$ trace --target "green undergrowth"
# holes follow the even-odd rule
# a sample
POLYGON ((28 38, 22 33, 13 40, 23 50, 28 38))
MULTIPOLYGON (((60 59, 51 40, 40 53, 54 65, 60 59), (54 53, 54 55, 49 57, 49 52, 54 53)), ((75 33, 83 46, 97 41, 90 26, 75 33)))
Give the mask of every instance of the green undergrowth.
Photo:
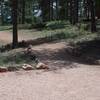
POLYGON ((3 66, 8 66, 21 65, 26 63, 27 64, 35 65, 34 64, 36 63, 27 56, 25 54, 23 49, 16 49, 14 50, 13 50, 6 52, 0 54, 0 65, 3 66))
POLYGON ((0 24, 0 31, 9 30, 13 29, 12 28, 12 26, 10 25, 8 26, 4 25, 6 26, 1 26, 0 24))
MULTIPOLYGON (((34 33, 35 35, 35 36, 33 35, 33 37, 35 37, 39 38, 44 37, 52 41, 49 42, 51 42, 55 40, 59 40, 59 41, 63 39, 63 40, 67 42, 71 42, 75 44, 76 43, 80 42, 89 41, 96 39, 100 39, 100 34, 99 32, 93 33, 89 32, 91 31, 87 31, 83 28, 87 26, 84 25, 81 25, 81 27, 73 26, 67 23, 59 21, 60 22, 53 22, 47 23, 45 28, 38 33, 38 31, 36 32, 29 33, 32 34, 34 33), (36 33, 38 34, 35 34, 36 33)), ((0 65, 3 66, 9 66, 18 64, 18 65, 26 63, 33 64, 34 66, 34 61, 31 60, 27 57, 25 55, 22 49, 20 50, 21 49, 17 49, 13 50, 7 51, 3 53, 0 53, 0 65)))

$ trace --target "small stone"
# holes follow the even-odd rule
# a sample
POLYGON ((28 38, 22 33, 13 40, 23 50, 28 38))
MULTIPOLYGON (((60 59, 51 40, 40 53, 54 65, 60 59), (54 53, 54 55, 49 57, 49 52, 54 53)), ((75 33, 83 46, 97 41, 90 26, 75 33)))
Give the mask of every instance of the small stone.
POLYGON ((7 68, 5 67, 0 67, 0 72, 7 72, 7 68))
POLYGON ((27 70, 33 70, 33 67, 31 65, 27 64, 23 64, 22 67, 22 69, 27 70))
POLYGON ((41 62, 40 62, 36 65, 36 69, 49 69, 48 65, 45 64, 41 62))

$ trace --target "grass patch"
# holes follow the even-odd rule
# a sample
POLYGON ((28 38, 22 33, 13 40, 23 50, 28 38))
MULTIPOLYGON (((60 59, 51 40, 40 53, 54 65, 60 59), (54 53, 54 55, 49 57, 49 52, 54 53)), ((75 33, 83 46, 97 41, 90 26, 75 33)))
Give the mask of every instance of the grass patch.
POLYGON ((17 50, 13 50, 6 52, 0 54, 0 65, 3 66, 8 66, 12 64, 15 65, 20 65, 25 63, 30 64, 35 64, 35 62, 25 55, 24 50, 20 49, 15 49, 17 50))
MULTIPOLYGON (((28 39, 26 40, 25 41, 24 45, 20 42, 19 41, 19 46, 17 47, 27 47, 29 44, 36 45, 44 43, 52 42, 53 41, 60 40, 64 39, 66 41, 70 41, 75 43, 78 42, 82 41, 86 41, 94 39, 98 37, 100 37, 98 33, 92 33, 88 31, 85 31, 83 27, 79 29, 77 26, 73 26, 69 24, 67 24, 63 22, 62 24, 66 26, 65 28, 50 30, 52 29, 47 30, 49 29, 45 29, 41 31, 27 30, 22 30, 24 31, 20 30, 19 32, 19 38, 21 34, 21 37, 22 36, 26 36, 24 37, 28 39), (20 32, 21 32, 23 33, 20 34, 20 32)), ((6 45, 5 44, 5 49, 4 47, 2 51, 9 50, 11 50, 11 45, 10 48, 6 45)), ((0 51, 2 48, 1 46, 0 51)), ((57 22, 60 23, 62 22, 57 22)))
POLYGON ((55 21, 47 22, 45 28, 46 26, 46 29, 50 30, 61 29, 66 27, 69 23, 70 22, 62 21, 58 20, 60 21, 55 21))
POLYGON ((10 25, 8 26, 0 26, 0 31, 8 30, 12 29, 12 26, 10 25))
MULTIPOLYGON (((46 27, 42 30, 40 31, 34 30, 36 31, 32 30, 23 30, 23 32, 21 34, 23 36, 31 37, 31 39, 30 40, 26 40, 26 42, 29 42, 28 46, 30 44, 37 45, 43 43, 51 42, 56 40, 60 40, 64 39, 64 41, 68 41, 73 43, 77 43, 80 42, 80 43, 84 41, 90 41, 96 39, 100 39, 100 37, 99 32, 95 33, 91 33, 91 32, 85 30, 84 27, 87 27, 84 25, 82 25, 80 29, 76 26, 73 26, 67 23, 59 21, 60 22, 53 22, 47 23, 46 27)), ((27 57, 25 55, 23 51, 24 50, 19 50, 19 52, 16 48, 15 50, 6 51, 6 52, 0 54, 0 65, 2 66, 6 66, 11 65, 9 66, 15 65, 19 65, 25 63, 34 64, 34 61, 31 60, 27 57)), ((22 29, 24 27, 23 25, 22 29)), ((5 28, 0 28, 3 29, 5 28)), ((20 29, 19 32, 21 31, 20 29)), ((25 27, 27 27, 26 25, 25 27)), ((19 35, 20 36, 20 32, 19 35)))

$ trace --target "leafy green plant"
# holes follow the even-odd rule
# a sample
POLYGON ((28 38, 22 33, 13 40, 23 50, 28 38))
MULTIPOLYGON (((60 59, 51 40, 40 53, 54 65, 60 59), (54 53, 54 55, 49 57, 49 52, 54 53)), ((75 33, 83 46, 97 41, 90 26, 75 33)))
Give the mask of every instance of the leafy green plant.
POLYGON ((58 29, 65 28, 65 27, 67 23, 66 21, 49 21, 51 22, 47 22, 46 27, 46 28, 50 30, 50 29, 55 30, 53 29, 58 29))

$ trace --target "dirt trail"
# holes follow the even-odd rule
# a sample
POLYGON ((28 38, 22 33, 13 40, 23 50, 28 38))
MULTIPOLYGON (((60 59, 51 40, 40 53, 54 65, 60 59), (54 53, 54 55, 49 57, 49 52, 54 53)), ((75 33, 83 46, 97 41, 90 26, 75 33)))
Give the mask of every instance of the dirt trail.
POLYGON ((64 42, 55 42, 53 43, 46 43, 41 45, 35 46, 33 48, 34 51, 40 60, 41 61, 49 65, 49 67, 53 69, 67 67, 65 68, 76 67, 76 65, 72 60, 71 62, 72 58, 66 51, 66 48, 68 48, 68 44, 67 44, 64 42))
POLYGON ((72 69, 68 69, 70 70, 65 69, 53 71, 46 72, 40 71, 20 72, 16 72, 0 74, 0 99, 3 100, 100 100, 100 68, 76 68, 72 69))
MULTIPOLYGON (((19 41, 32 39, 38 37, 40 36, 37 36, 37 33, 32 31, 35 31, 33 30, 31 31, 27 30, 19 30, 18 33, 18 39, 19 41), (35 36, 35 34, 36 34, 36 35, 35 36)), ((4 31, 0 31, 0 39, 1 45, 4 44, 11 43, 12 41, 12 30, 8 30, 4 31)), ((39 32, 38 34, 40 35, 39 32)))
POLYGON ((69 46, 68 43, 64 42, 55 42, 51 43, 46 43, 41 45, 35 46, 33 46, 33 49, 40 61, 44 62, 44 63, 48 64, 49 67, 54 70, 55 69, 67 68, 67 69, 71 68, 78 67, 79 64, 76 63, 78 63, 75 58, 74 58, 66 51, 69 46))
POLYGON ((100 100, 100 67, 98 66, 93 66, 81 64, 76 63, 71 61, 72 58, 67 54, 66 53, 66 43, 62 42, 58 43, 44 44, 43 45, 35 46, 33 48, 38 54, 40 59, 47 63, 52 68, 58 67, 58 70, 44 71, 45 70, 35 71, 31 71, 27 72, 23 71, 17 72, 4 73, 0 73, 0 100, 100 100), (74 68, 71 67, 75 66, 74 67, 74 68))

